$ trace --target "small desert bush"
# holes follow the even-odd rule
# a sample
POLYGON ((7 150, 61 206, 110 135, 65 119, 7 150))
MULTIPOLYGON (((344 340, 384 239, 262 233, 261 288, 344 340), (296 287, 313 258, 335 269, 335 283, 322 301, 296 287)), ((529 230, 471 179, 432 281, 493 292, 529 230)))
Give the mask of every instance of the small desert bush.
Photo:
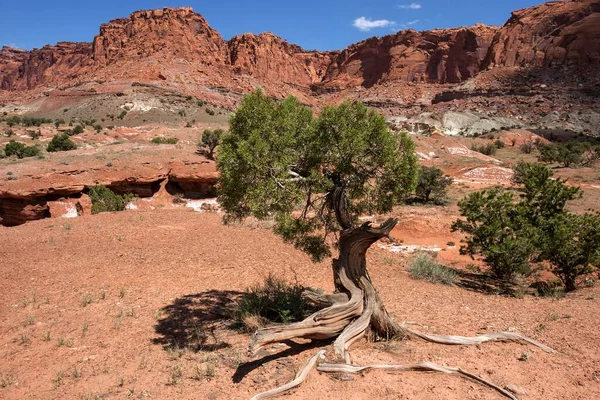
POLYGON ((534 146, 533 142, 529 141, 527 141, 522 144, 521 143, 520 150, 521 152, 527 154, 531 154, 533 151, 535 146, 534 146))
POLYGON ((40 147, 36 146, 27 146, 23 143, 17 142, 14 140, 10 140, 10 142, 4 146, 4 153, 6 157, 15 156, 20 159, 30 157, 34 157, 40 155, 41 151, 40 147))
POLYGON ((179 141, 178 140, 177 138, 168 138, 160 137, 156 137, 152 139, 151 138, 151 142, 155 144, 175 144, 179 141))
POLYGON ((497 148, 495 145, 490 143, 491 144, 483 145, 473 145, 471 149, 472 150, 481 153, 485 155, 492 156, 496 154, 497 148))
POLYGON ((416 279, 422 279, 427 280, 433 283, 441 283, 449 285, 453 283, 456 279, 456 274, 450 269, 435 262, 435 260, 429 255, 425 253, 418 253, 412 261, 409 271, 412 277, 416 279))
POLYGON ((262 319, 273 322, 289 323, 290 322, 300 320, 306 316, 311 310, 301 296, 302 292, 307 289, 303 286, 297 283, 291 284, 279 277, 269 274, 262 283, 249 288, 241 297, 237 304, 235 315, 237 320, 248 328, 255 328, 255 320, 262 319), (248 325, 246 321, 254 321, 248 325))
POLYGON ((121 211, 125 209, 127 204, 134 196, 129 194, 125 195, 118 195, 108 188, 101 185, 90 187, 89 195, 92 201, 92 214, 96 214, 102 212, 121 211))
POLYGON ((76 149, 77 147, 76 143, 69 139, 69 136, 66 134, 56 134, 52 139, 47 146, 47 151, 50 152, 67 151, 76 149))

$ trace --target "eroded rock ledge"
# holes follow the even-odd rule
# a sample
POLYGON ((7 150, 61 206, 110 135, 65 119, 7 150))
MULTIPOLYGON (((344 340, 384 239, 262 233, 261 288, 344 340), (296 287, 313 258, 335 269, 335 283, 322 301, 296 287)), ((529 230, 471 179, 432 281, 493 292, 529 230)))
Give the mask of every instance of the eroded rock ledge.
POLYGON ((91 201, 87 195, 90 187, 96 185, 105 185, 118 194, 132 193, 141 198, 150 198, 156 195, 163 186, 171 194, 194 199, 214 197, 215 193, 214 188, 218 176, 214 163, 209 161, 197 161, 195 162, 173 162, 165 165, 148 163, 120 169, 108 168, 72 169, 37 175, 22 176, 15 180, 9 180, 0 187, 0 224, 6 226, 14 226, 35 220, 52 217, 85 215, 91 213, 91 201))

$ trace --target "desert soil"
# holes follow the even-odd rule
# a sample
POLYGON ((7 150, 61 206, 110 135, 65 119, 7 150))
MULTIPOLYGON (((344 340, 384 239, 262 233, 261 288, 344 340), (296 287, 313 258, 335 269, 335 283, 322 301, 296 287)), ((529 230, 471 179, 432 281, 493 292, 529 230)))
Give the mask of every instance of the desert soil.
MULTIPOLYGON (((208 399, 243 399, 291 380, 298 367, 324 343, 272 346, 255 361, 245 356, 249 335, 231 328, 231 307, 240 292, 272 272, 305 285, 332 290, 329 261, 313 265, 307 256, 286 244, 260 224, 222 225, 220 215, 181 208, 109 213, 72 219, 45 219, 12 228, 0 227, 0 278, 3 284, 0 293, 0 399, 97 399, 101 398, 208 399)), ((473 347, 435 345, 416 340, 374 343, 361 340, 351 348, 355 364, 419 362, 425 360, 469 370, 502 386, 512 385, 532 399, 600 399, 600 341, 597 328, 600 324, 600 286, 581 289, 563 298, 510 297, 463 285, 445 286, 412 279, 407 271, 408 257, 374 245, 368 257, 371 274, 390 313, 399 321, 415 321, 423 325, 420 329, 431 333, 473 335, 498 330, 517 330, 556 349, 558 354, 548 354, 532 346, 510 343, 494 343, 473 347)), ((312 371, 307 382, 285 397, 291 399, 323 398, 336 399, 501 399, 500 394, 459 377, 417 372, 394 374, 376 371, 349 381, 312 371)), ((454 214, 453 209, 401 207, 394 213, 402 219, 394 234, 408 243, 426 237, 427 226, 442 234, 429 235, 429 244, 441 247, 439 258, 451 264, 461 256, 445 243, 457 239, 444 233, 454 214)))

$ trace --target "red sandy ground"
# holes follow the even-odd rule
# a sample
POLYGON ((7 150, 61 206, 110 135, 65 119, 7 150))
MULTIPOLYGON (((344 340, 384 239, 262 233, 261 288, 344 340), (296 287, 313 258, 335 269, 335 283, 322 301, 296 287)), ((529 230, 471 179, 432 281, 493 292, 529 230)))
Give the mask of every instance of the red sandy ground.
MULTIPOLYGON (((227 327, 229 321, 217 318, 212 324, 206 318, 227 313, 222 307, 209 314, 199 312, 212 304, 205 292, 224 291, 223 296, 232 297, 227 291, 241 291, 272 271, 309 286, 332 290, 329 262, 315 264, 267 230, 248 226, 223 226, 219 214, 204 214, 181 208, 101 214, 69 220, 48 218, 13 228, 0 228, 0 371, 2 399, 98 399, 102 398, 203 399, 243 399, 291 380, 298 367, 317 350, 313 347, 299 352, 289 351, 286 345, 271 346, 260 357, 283 351, 288 357, 262 359, 254 369, 247 365, 246 347, 250 336, 227 327), (161 330, 165 321, 183 317, 186 324, 197 325, 197 335, 207 337, 201 349, 186 348, 183 340, 181 351, 166 351, 163 344, 174 331, 161 330), (163 308, 184 304, 192 298, 191 313, 168 312, 163 308), (92 302, 84 306, 87 295, 92 302)), ((558 354, 548 354, 530 345, 493 343, 475 347, 454 347, 407 340, 386 345, 359 340, 351 349, 354 363, 407 363, 425 360, 469 370, 502 386, 515 385, 529 393, 523 399, 600 399, 600 306, 600 286, 581 289, 560 299, 530 297, 521 299, 481 293, 456 286, 445 286, 412 279, 406 270, 407 258, 374 246, 367 256, 371 274, 390 313, 399 321, 419 321, 422 330, 433 333, 470 335, 497 330, 517 330, 558 350, 558 354), (526 353, 530 356, 525 362, 517 360, 526 353)), ((284 398, 293 399, 501 399, 501 395, 461 377, 416 372, 397 374, 376 371, 347 381, 313 371, 306 382, 284 398)), ((426 236, 416 222, 410 223, 408 208, 398 210, 402 221, 394 234, 408 241, 412 234, 426 236)), ((452 218, 444 208, 431 208, 417 213, 444 231, 452 218)), ((453 236, 443 233, 431 240, 443 248, 453 236)), ((452 248, 439 253, 441 258, 451 257, 452 248)))

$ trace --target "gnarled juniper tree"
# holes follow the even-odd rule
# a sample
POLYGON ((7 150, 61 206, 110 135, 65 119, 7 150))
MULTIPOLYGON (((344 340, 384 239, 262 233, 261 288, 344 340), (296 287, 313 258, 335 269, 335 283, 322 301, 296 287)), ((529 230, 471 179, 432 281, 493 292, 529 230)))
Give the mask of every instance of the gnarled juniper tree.
MULTIPOLYGON (((495 333, 473 337, 430 335, 417 332, 402 324, 398 324, 388 315, 366 269, 366 252, 373 243, 388 235, 397 223, 397 219, 389 219, 376 228, 369 222, 358 224, 358 216, 388 212, 415 189, 418 168, 413 142, 405 135, 388 131, 384 118, 360 103, 347 102, 337 106, 325 107, 317 118, 293 97, 278 101, 268 98, 259 89, 244 98, 230 121, 230 131, 223 136, 217 163, 219 172, 218 199, 226 213, 225 221, 240 220, 250 216, 260 219, 273 218, 276 222, 274 230, 285 240, 318 260, 331 255, 333 247, 339 251, 338 257, 332 261, 336 293, 327 296, 307 291, 305 299, 323 308, 302 321, 258 329, 250 341, 249 352, 253 355, 268 344, 296 338, 323 339, 336 337, 333 348, 341 364, 320 363, 317 367, 320 371, 356 373, 357 367, 350 365, 348 347, 369 329, 382 338, 408 334, 433 342, 448 344, 478 344, 491 340, 512 340, 529 342, 551 351, 545 346, 512 332, 495 333)), ((317 362, 317 355, 309 361, 291 383, 258 395, 252 399, 266 398, 298 385, 317 362)), ((412 366, 387 366, 399 370, 431 370, 457 373, 473 377, 457 369, 451 370, 429 363, 412 366)), ((504 390, 480 379, 481 382, 506 394, 504 390)))
POLYGON ((366 268, 365 253, 372 244, 389 233, 398 222, 391 218, 377 228, 368 223, 358 225, 358 215, 388 212, 414 190, 418 168, 413 143, 406 135, 390 132, 384 118, 360 103, 347 102, 337 107, 326 107, 315 120, 310 110, 291 97, 281 101, 271 100, 259 90, 245 97, 230 123, 230 132, 224 136, 217 163, 221 176, 219 182, 219 200, 226 212, 226 219, 240 219, 250 216, 260 219, 275 218, 275 232, 317 261, 331 255, 332 246, 339 247, 339 257, 333 261, 335 287, 338 294, 334 301, 329 297, 315 299, 329 306, 307 320, 284 327, 262 329, 255 334, 251 347, 253 353, 268 343, 296 337, 321 338, 340 336, 334 348, 342 357, 351 339, 363 333, 370 325, 379 336, 390 337, 400 333, 400 329, 387 314, 373 286, 366 268))

